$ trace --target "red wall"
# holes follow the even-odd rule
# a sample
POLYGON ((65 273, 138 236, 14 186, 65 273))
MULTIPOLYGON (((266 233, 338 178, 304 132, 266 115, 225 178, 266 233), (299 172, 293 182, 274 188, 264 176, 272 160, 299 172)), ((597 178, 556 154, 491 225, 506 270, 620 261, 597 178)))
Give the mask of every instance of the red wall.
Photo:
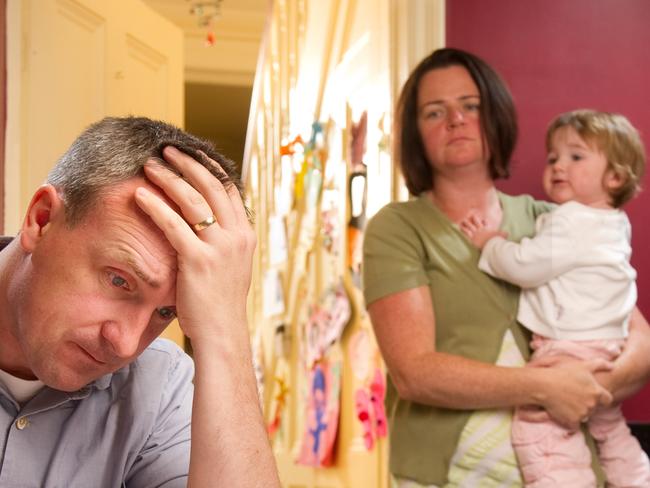
MULTIPOLYGON (((513 174, 510 180, 498 186, 510 193, 529 193, 542 199, 541 175, 545 159, 544 137, 546 125, 558 113, 577 108, 590 108, 618 112, 627 116, 640 132, 650 154, 650 1, 642 0, 447 0, 447 46, 468 50, 482 57, 499 71, 511 88, 517 106, 520 128, 519 143, 513 158, 513 174)), ((633 226, 633 264, 638 273, 639 308, 650 321, 650 227, 645 225, 650 214, 647 209, 650 204, 650 178, 646 177, 644 186, 648 189, 625 207, 633 226)), ((650 387, 625 403, 625 412, 629 420, 650 420, 650 387)))

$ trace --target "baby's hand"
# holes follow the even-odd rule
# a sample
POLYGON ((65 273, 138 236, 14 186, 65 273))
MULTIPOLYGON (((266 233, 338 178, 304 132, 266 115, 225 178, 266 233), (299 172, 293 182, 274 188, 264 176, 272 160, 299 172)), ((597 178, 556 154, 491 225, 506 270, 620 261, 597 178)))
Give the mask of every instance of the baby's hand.
POLYGON ((477 248, 482 249, 488 240, 496 236, 507 237, 505 233, 495 229, 488 229, 486 220, 479 216, 475 211, 471 211, 459 224, 460 229, 477 248))

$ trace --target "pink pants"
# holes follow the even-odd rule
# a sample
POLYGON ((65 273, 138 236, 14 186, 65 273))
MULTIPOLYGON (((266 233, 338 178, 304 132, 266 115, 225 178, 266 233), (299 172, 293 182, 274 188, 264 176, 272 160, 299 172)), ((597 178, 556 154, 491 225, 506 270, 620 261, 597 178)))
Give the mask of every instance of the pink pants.
MULTIPOLYGON (((523 475, 526 487, 531 488, 553 487, 592 488, 596 486, 596 479, 591 467, 591 455, 581 431, 571 432, 550 420, 546 422, 527 422, 515 413, 512 429, 512 441, 523 475)), ((600 463, 607 477, 608 488, 650 488, 650 463, 635 437, 632 436, 618 405, 596 410, 590 417, 588 424, 589 431, 597 443, 600 463)), ((557 355, 568 356, 583 360, 598 358, 613 360, 621 354, 624 340, 572 341, 548 339, 535 335, 531 344, 534 352, 529 366, 535 366, 535 359, 557 355)))

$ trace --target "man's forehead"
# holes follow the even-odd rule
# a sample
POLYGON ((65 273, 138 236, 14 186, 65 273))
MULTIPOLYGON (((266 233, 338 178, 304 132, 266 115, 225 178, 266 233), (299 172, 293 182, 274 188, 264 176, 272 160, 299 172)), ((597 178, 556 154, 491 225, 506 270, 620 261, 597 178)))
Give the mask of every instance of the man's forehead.
POLYGON ((116 217, 121 220, 126 219, 133 225, 137 225, 145 235, 155 243, 159 242, 161 247, 165 248, 165 254, 176 256, 175 251, 165 236, 163 231, 157 226, 150 216, 145 213, 137 204, 135 198, 135 190, 139 187, 143 187, 152 192, 174 211, 178 212, 177 207, 160 189, 145 178, 139 176, 116 184, 106 189, 99 201, 99 215, 103 214, 110 220, 116 217))

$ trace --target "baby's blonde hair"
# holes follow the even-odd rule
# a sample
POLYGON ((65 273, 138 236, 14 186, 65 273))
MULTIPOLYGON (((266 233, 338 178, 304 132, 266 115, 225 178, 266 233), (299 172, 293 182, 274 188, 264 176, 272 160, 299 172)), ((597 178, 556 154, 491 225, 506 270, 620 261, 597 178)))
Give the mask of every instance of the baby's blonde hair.
POLYGON ((621 178, 622 184, 617 188, 610 190, 612 205, 616 208, 620 207, 634 197, 641 189, 640 185, 645 169, 645 149, 638 132, 624 115, 585 109, 562 113, 552 121, 547 130, 546 139, 546 148, 550 151, 552 139, 555 132, 562 127, 572 127, 587 144, 594 146, 604 154, 607 160, 608 168, 621 178))

